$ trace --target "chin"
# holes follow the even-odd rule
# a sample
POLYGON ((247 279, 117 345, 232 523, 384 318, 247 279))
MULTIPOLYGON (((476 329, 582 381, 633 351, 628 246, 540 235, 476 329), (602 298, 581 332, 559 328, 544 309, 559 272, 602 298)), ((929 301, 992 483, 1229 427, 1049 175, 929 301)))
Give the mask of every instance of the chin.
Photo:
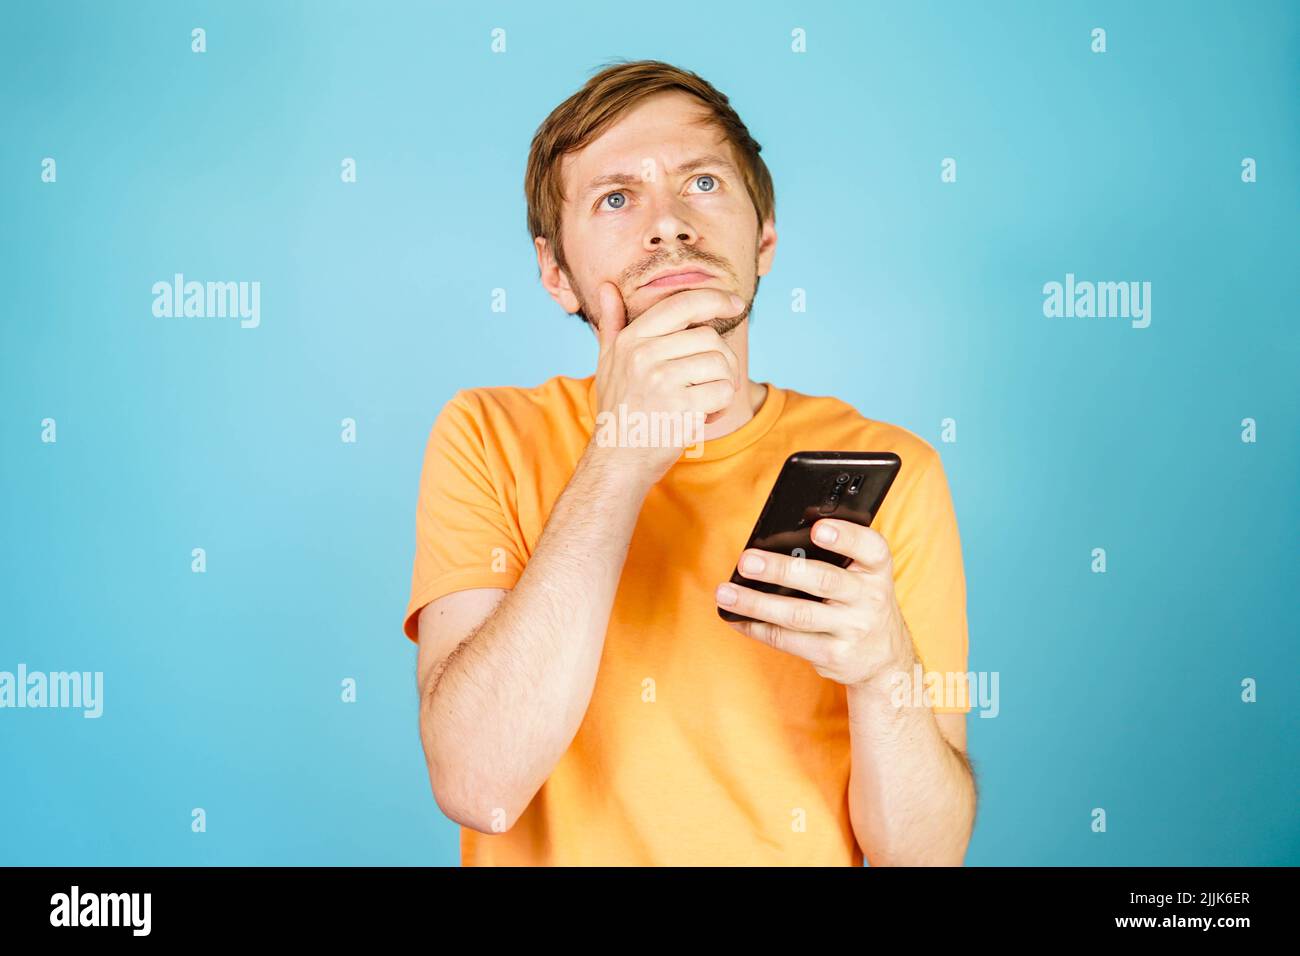
POLYGON ((719 334, 724 337, 730 334, 740 327, 749 318, 749 309, 747 308, 740 315, 732 317, 730 316, 712 320, 708 324, 712 325, 719 334))

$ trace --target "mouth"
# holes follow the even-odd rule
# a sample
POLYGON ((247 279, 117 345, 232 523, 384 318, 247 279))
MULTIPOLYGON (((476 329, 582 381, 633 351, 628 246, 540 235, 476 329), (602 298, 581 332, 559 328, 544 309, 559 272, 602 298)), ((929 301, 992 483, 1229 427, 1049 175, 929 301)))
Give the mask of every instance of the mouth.
POLYGON ((664 274, 644 284, 638 288, 657 288, 697 284, 717 277, 711 273, 695 269, 685 269, 664 274))

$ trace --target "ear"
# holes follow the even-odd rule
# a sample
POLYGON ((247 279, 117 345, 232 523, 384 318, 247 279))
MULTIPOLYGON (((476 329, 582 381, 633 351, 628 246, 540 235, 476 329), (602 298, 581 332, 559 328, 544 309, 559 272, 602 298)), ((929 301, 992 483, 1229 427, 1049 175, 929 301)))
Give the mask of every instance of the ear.
POLYGON ((568 277, 556 262, 554 253, 545 237, 535 237, 534 241, 536 250, 541 283, 554 300, 569 314, 576 314, 581 307, 573 290, 568 277))
POLYGON ((758 248, 758 266, 756 276, 764 276, 770 271, 776 248, 777 238, 774 222, 774 217, 769 216, 762 226, 759 237, 758 248))

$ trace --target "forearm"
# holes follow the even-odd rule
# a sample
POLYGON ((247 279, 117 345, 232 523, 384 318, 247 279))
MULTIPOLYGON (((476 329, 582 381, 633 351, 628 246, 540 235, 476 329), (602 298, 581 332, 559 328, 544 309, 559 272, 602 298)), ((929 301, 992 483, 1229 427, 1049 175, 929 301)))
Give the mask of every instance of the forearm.
MULTIPOLYGON (((854 833, 870 865, 961 865, 973 825, 976 802, 975 784, 966 757, 950 745, 941 732, 930 707, 915 705, 910 693, 895 705, 893 690, 888 683, 871 686, 847 687, 852 757, 848 800, 854 833)), ((914 658, 902 668, 910 679, 914 658)))
POLYGON ((591 697, 612 605, 633 531, 647 488, 597 450, 589 447, 554 506, 536 548, 518 580, 474 635, 460 644, 422 688, 421 732, 432 777, 462 823, 489 831, 513 825, 577 734, 591 697))

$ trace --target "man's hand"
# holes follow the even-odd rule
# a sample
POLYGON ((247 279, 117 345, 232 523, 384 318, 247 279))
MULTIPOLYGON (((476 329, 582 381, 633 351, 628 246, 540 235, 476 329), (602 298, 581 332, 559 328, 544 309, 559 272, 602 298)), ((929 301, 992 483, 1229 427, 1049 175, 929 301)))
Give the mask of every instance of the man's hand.
POLYGON ((726 583, 717 587, 717 604, 756 621, 727 622, 746 635, 810 661, 820 675, 846 685, 862 685, 889 694, 892 675, 900 670, 909 674, 916 659, 910 635, 895 596, 891 552, 883 536, 871 528, 844 520, 825 518, 813 524, 813 540, 823 548, 854 559, 847 569, 826 562, 755 549, 745 550, 737 567, 746 578, 788 586, 818 597, 829 599, 825 602, 774 594, 726 583), (750 569, 750 558, 758 559, 762 568, 750 569), (724 600, 728 589, 736 595, 733 601, 724 600), (822 537, 830 531, 834 540, 822 537))
MULTIPOLYGON (((737 314, 745 307, 741 297, 716 289, 692 289, 671 295, 647 309, 629 327, 621 294, 616 284, 606 281, 597 290, 600 309, 598 329, 599 353, 596 375, 596 413, 607 412, 618 418, 621 405, 627 415, 644 415, 647 436, 657 433, 653 421, 691 421, 692 427, 727 409, 742 386, 738 357, 707 321, 737 314), (652 417, 651 413, 668 414, 668 419, 652 417)), ((694 438, 677 447, 649 447, 621 450, 616 458, 640 470, 650 485, 658 481, 680 457, 683 448, 702 439, 696 427, 694 438)), ((600 436, 599 421, 593 442, 600 436)))

